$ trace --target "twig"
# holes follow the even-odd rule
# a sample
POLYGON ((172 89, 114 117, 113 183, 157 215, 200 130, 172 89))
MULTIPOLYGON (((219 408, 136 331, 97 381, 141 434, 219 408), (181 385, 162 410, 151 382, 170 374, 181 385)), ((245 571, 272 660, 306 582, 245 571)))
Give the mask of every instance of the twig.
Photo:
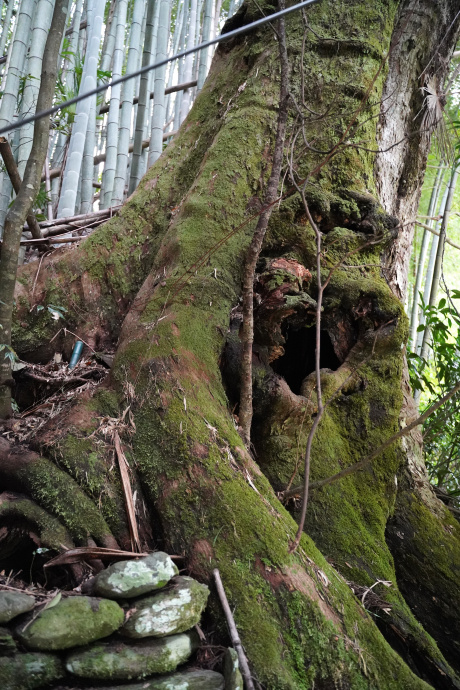
MULTIPOLYGON (((416 221, 415 220, 415 224, 427 230, 431 233, 439 237, 441 234, 429 226, 423 223, 416 221)), ((446 237, 444 241, 455 248, 460 249, 460 245, 457 244, 453 242, 453 241, 446 237)))
POLYGON ((72 335, 85 344, 91 351, 92 352, 97 356, 98 354, 82 337, 74 333, 70 330, 68 328, 64 327, 64 328, 59 329, 59 331, 51 338, 50 343, 58 336, 61 331, 64 331, 64 337, 68 333, 72 335))
POLYGON ((218 569, 216 568, 213 573, 219 598, 226 618, 232 644, 237 653, 240 667, 246 686, 247 690, 254 690, 254 686, 247 659, 242 646, 235 623, 226 595, 218 569))
MULTIPOLYGON (((458 392, 460 391, 460 383, 459 383, 435 403, 425 412, 412 422, 388 439, 362 460, 327 478, 320 480, 311 483, 310 488, 314 489, 323 487, 366 467, 374 459, 390 446, 397 440, 405 436, 416 427, 425 421, 438 409, 458 392)), ((285 500, 294 496, 300 495, 305 488, 302 486, 298 486, 280 495, 281 500, 285 500)))
POLYGON ((37 281, 43 259, 49 252, 46 252, 41 256, 39 264, 34 280, 33 287, 32 286, 31 301, 33 298, 37 281))

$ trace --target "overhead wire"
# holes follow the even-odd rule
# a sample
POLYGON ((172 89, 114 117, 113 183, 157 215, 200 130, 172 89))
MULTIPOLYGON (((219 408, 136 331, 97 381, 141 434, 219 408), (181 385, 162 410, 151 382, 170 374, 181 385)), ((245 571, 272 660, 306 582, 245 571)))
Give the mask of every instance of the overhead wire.
POLYGON ((156 63, 145 66, 137 70, 106 83, 102 84, 95 88, 45 110, 6 126, 0 129, 0 136, 36 121, 52 115, 59 111, 77 103, 80 101, 98 94, 112 87, 181 58, 222 42, 227 41, 235 37, 248 33, 265 24, 295 11, 316 3, 321 0, 301 0, 303 1, 285 9, 264 17, 248 24, 220 35, 214 38, 181 51, 156 63))

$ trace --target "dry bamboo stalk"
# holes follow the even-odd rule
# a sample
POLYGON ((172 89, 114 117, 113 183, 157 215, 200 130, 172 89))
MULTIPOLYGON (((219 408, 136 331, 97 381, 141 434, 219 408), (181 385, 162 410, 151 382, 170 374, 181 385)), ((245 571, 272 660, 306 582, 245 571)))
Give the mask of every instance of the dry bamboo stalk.
MULTIPOLYGON (((119 206, 86 214, 82 214, 71 217, 56 219, 52 221, 42 221, 39 223, 42 234, 42 238, 46 238, 54 235, 58 235, 66 232, 82 228, 89 224, 93 226, 99 219, 101 224, 112 217, 116 215, 121 207, 119 206)), ((24 225, 24 230, 26 233, 29 229, 28 225, 24 225)))
MULTIPOLYGON (((197 80, 192 81, 188 82, 176 85, 176 86, 169 87, 165 89, 165 95, 176 92, 191 88, 197 85, 197 80)), ((105 104, 107 105, 102 106, 100 110, 100 114, 108 113, 109 109, 109 104, 105 104)), ((137 97, 133 99, 133 105, 138 104, 138 99, 137 97)), ((154 94, 153 90, 150 94, 149 98, 152 99, 154 98, 154 94)), ((121 109, 121 103, 120 106, 121 109)))
POLYGON ((254 686, 247 659, 242 646, 233 616, 229 605, 220 575, 219 571, 216 567, 213 572, 217 590, 219 597, 227 622, 232 644, 237 653, 240 666, 247 690, 254 690, 254 686))

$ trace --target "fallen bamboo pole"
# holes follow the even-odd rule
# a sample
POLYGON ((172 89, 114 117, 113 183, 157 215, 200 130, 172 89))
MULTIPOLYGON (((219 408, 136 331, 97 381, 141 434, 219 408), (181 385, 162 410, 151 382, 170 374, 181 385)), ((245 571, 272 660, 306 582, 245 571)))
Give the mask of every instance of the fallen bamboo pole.
MULTIPOLYGON (((50 221, 41 221, 39 224, 42 235, 40 236, 43 238, 63 233, 63 232, 78 229, 98 219, 102 222, 107 219, 118 214, 119 210, 121 209, 121 205, 85 214, 81 214, 69 217, 61 218, 50 221)), ((25 231, 29 230, 28 226, 24 226, 25 231)))

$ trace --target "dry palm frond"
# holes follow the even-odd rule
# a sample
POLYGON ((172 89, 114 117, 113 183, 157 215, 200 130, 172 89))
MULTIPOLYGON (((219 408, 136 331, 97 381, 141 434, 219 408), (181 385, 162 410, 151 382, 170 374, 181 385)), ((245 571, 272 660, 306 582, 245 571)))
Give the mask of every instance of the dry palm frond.
POLYGON ((439 87, 435 76, 431 76, 425 80, 425 85, 420 89, 425 96, 422 107, 421 112, 423 112, 421 127, 422 138, 429 142, 431 136, 433 135, 438 154, 441 160, 451 164, 453 160, 453 147, 447 129, 444 117, 444 110, 446 103, 446 96, 439 87))
POLYGON ((119 468, 121 477, 127 512, 128 523, 131 540, 131 547, 133 551, 142 552, 137 525, 137 521, 133 495, 129 475, 129 465, 122 448, 120 438, 116 429, 113 434, 115 449, 119 464, 119 468))

